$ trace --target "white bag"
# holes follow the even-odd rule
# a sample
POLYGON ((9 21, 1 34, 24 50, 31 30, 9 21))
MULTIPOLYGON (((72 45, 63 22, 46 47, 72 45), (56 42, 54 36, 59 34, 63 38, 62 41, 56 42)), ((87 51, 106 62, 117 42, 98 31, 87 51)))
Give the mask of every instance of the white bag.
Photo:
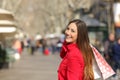
POLYGON ((95 60, 93 58, 93 67, 94 79, 98 79, 102 78, 102 76, 99 68, 95 60))
MULTIPOLYGON (((115 73, 111 67, 105 60, 100 53, 101 52, 97 52, 99 51, 94 47, 91 45, 92 49, 94 54, 95 60, 100 71, 101 72, 101 76, 103 79, 104 80, 110 77, 115 74, 115 73)), ((97 72, 97 71, 93 71, 96 72, 97 72)), ((99 73, 98 76, 99 78, 99 73)), ((98 72, 99 72, 99 71, 98 71, 98 72)))

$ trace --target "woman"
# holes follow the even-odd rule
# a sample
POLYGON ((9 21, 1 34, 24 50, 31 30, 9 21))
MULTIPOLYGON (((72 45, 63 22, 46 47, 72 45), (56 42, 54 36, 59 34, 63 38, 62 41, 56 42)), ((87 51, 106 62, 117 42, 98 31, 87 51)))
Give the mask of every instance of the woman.
POLYGON ((83 21, 76 19, 77 20, 70 21, 65 31, 65 42, 63 44, 60 55, 61 57, 62 58, 63 58, 58 70, 58 80, 94 80, 94 75, 92 65, 93 55, 94 57, 91 46, 88 44, 90 44, 88 36, 87 28, 85 23, 83 21))

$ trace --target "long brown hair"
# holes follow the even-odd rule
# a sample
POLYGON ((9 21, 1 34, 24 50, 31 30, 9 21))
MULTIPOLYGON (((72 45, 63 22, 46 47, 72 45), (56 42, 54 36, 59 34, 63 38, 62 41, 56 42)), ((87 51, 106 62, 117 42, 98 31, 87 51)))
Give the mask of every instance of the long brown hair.
POLYGON ((88 34, 87 27, 85 23, 85 22, 82 21, 78 19, 77 19, 70 21, 68 25, 72 23, 75 23, 77 27, 78 33, 77 40, 77 44, 79 48, 82 52, 85 64, 84 73, 84 80, 94 80, 94 76, 92 67, 93 53, 91 48, 90 45, 88 34))

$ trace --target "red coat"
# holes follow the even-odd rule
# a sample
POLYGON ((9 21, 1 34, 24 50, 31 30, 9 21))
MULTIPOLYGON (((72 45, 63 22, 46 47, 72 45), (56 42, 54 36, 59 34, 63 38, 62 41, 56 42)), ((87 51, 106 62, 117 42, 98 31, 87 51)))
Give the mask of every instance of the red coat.
POLYGON ((78 48, 76 44, 72 44, 66 45, 66 43, 64 43, 62 47, 62 49, 60 54, 61 58, 63 58, 58 69, 58 80, 83 80, 83 75, 84 77, 83 73, 84 75, 84 60, 81 52, 78 48))

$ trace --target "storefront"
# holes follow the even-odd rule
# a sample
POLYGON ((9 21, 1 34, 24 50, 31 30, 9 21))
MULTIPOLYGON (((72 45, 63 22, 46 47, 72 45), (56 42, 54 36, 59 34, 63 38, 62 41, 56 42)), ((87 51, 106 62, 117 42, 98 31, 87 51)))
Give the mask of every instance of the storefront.
POLYGON ((16 32, 16 28, 17 30, 14 17, 13 13, 12 13, 9 11, 2 9, 0 9, 0 69, 3 68, 8 68, 9 66, 8 56, 6 51, 6 47, 9 47, 7 43, 5 42, 9 42, 6 40, 11 37, 15 37, 14 36, 16 32))
POLYGON ((90 41, 92 45, 93 43, 93 45, 97 47, 95 48, 97 48, 101 51, 103 51, 103 42, 106 38, 107 40, 108 33, 108 29, 107 25, 101 22, 100 22, 97 20, 93 18, 91 18, 87 16, 83 16, 81 19, 86 22, 88 30, 90 41))

